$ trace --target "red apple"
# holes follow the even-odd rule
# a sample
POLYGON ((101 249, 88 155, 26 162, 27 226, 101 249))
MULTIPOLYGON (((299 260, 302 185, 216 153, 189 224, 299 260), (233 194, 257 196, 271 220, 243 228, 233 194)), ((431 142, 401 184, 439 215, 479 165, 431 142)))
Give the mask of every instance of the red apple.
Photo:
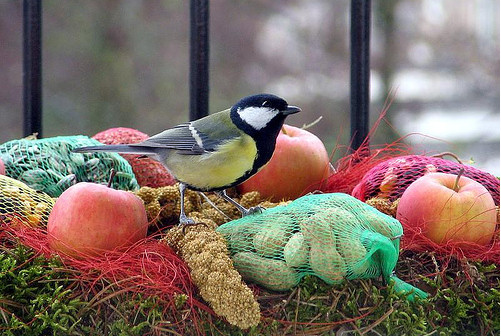
POLYGON ((313 134, 305 130, 288 125, 284 125, 277 138, 275 150, 271 159, 265 167, 249 179, 238 186, 239 193, 243 193, 253 191, 258 191, 264 197, 276 202, 285 199, 293 199, 320 188, 321 182, 327 179, 330 173, 329 162, 329 157, 325 147, 321 140, 313 134))
POLYGON ((0 161, 0 175, 5 175, 6 172, 4 163, 3 162, 1 158, 0 161))
POLYGON ((488 244, 492 238, 497 224, 497 211, 492 197, 487 189, 481 184, 465 176, 442 173, 429 173, 417 179, 404 191, 398 205, 396 218, 403 224, 405 233, 405 226, 423 229, 423 234, 431 240, 439 244, 445 244, 449 241, 477 243, 483 245, 488 244))
POLYGON ((100 184, 81 182, 65 190, 56 201, 48 219, 48 234, 50 247, 54 250, 75 257, 86 255, 99 255, 107 251, 129 246, 142 238, 146 237, 148 225, 147 217, 142 200, 130 192, 116 190, 100 184))

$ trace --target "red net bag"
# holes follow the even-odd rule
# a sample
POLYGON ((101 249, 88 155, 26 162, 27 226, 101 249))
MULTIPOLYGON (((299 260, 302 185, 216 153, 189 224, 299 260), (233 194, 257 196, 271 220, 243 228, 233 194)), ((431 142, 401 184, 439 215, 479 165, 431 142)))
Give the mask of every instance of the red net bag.
POLYGON ((496 206, 499 206, 500 194, 500 181, 493 175, 471 166, 437 157, 431 157, 420 155, 407 155, 389 159, 378 164, 368 171, 352 191, 352 196, 364 201, 375 197, 387 199, 393 201, 401 197, 406 188, 417 179, 427 173, 435 172, 448 173, 457 175, 462 167, 464 170, 463 175, 472 179, 480 183, 489 191, 493 198, 496 206))
POLYGON ((353 190, 362 179, 368 171, 380 163, 390 159, 410 153, 410 148, 399 142, 395 142, 382 147, 370 146, 363 146, 352 153, 344 156, 336 162, 333 172, 323 184, 321 191, 329 193, 338 192, 351 194, 353 190))
MULTIPOLYGON (((122 154, 132 167, 132 169, 140 186, 157 187, 166 186, 174 184, 175 180, 161 163, 153 159, 139 155, 127 154, 122 154)), ((113 128, 100 132, 93 136, 94 139, 104 144, 110 145, 113 144, 123 144, 138 143, 150 137, 146 134, 134 129, 120 127, 118 128, 113 128)))
MULTIPOLYGON (((451 226, 451 230, 458 230, 457 236, 451 232, 452 236, 441 240, 431 239, 431 227, 424 227, 420 221, 398 216, 402 196, 411 184, 426 174, 433 173, 445 173, 455 175, 463 175, 483 185, 491 195, 495 205, 499 210, 500 188, 500 182, 495 176, 473 167, 460 163, 447 160, 437 157, 431 157, 419 155, 406 155, 389 159, 379 163, 367 172, 351 192, 353 196, 399 219, 405 232, 402 241, 402 248, 417 251, 435 251, 443 258, 454 256, 458 257, 499 263, 500 246, 499 241, 499 212, 497 214, 497 224, 495 223, 496 219, 489 219, 495 227, 493 234, 491 229, 486 232, 489 236, 488 241, 477 242, 474 238, 471 243, 469 239, 462 237, 471 236, 473 232, 459 233, 463 227, 451 226)), ((464 216, 464 226, 482 226, 480 215, 470 220, 467 216, 467 209, 462 209, 466 212, 457 216, 464 216)), ((449 204, 445 204, 443 211, 457 211, 453 209, 448 209, 449 204)), ((496 210, 492 208, 487 212, 491 213, 496 210)), ((478 230, 473 227, 471 231, 478 230)))

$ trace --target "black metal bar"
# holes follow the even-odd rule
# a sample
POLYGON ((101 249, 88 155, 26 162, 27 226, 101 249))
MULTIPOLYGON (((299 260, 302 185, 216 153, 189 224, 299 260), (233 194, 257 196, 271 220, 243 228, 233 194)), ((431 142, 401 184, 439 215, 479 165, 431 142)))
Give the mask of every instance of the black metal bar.
POLYGON ((194 120, 208 115, 209 107, 209 0, 191 0, 190 7, 190 80, 190 120, 194 120))
POLYGON ((42 135, 42 58, 41 35, 42 14, 41 9, 41 0, 24 0, 23 3, 23 106, 24 116, 23 131, 25 136, 37 133, 40 138, 42 135))
POLYGON ((351 0, 351 34, 350 38, 351 58, 351 94, 350 98, 351 110, 351 127, 352 149, 356 151, 365 141, 369 131, 369 107, 370 103, 369 98, 370 90, 370 37, 371 15, 371 0, 351 0))

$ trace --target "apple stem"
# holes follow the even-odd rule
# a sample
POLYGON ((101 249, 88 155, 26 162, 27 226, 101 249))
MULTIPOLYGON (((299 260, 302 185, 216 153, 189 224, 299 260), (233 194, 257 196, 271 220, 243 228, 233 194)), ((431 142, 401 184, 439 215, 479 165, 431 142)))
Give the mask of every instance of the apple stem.
POLYGON ((318 123, 320 122, 320 120, 324 117, 322 116, 321 116, 312 122, 308 124, 303 124, 303 127, 302 125, 301 129, 306 130, 312 127, 318 123))
POLYGON ((460 178, 463 174, 464 173, 464 169, 465 168, 461 167, 458 173, 457 177, 455 181, 452 189, 456 192, 460 191, 459 190, 459 182, 460 178))
POLYGON ((282 126, 281 130, 283 134, 289 135, 288 134, 284 126, 282 126))
POLYGON ((110 175, 107 186, 109 188, 111 188, 112 182, 116 174, 116 172, 114 168, 111 168, 110 173, 110 175))

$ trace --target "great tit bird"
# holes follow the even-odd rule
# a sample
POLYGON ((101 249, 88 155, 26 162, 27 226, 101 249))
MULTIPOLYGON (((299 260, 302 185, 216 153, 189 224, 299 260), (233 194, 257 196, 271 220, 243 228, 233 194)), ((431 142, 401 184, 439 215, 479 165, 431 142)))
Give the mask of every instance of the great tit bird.
POLYGON ((189 224, 194 222, 184 214, 184 196, 185 188, 203 192, 212 191, 233 204, 245 215, 251 212, 226 195, 225 189, 238 185, 259 171, 271 158, 275 148, 276 139, 287 116, 302 111, 298 107, 290 105, 283 99, 271 94, 258 94, 243 98, 229 109, 202 118, 191 122, 183 123, 151 137, 140 143, 121 145, 88 146, 75 149, 74 152, 94 152, 101 151, 145 155, 159 160, 179 183, 181 203, 180 224, 189 224))

